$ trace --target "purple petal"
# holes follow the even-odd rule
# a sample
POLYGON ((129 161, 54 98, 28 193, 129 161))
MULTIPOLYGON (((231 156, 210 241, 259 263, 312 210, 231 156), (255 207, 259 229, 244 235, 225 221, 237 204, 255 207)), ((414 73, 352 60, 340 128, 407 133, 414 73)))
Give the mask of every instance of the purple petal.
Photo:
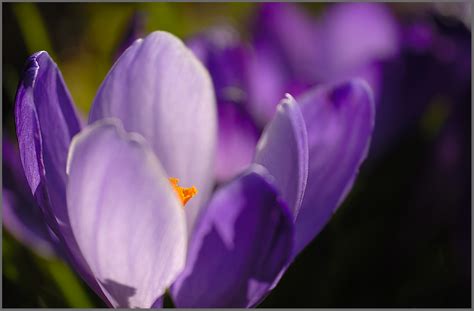
POLYGON ((71 139, 81 128, 72 100, 58 68, 46 52, 42 51, 34 54, 29 58, 15 98, 15 120, 21 160, 27 181, 37 203, 41 209, 46 222, 58 237, 72 264, 88 284, 95 290, 97 294, 105 299, 96 281, 92 276, 77 247, 76 242, 72 234, 66 207, 66 163, 68 150, 71 139))
POLYGON ((260 296, 272 283, 282 268, 287 264, 291 254, 293 243, 293 227, 292 218, 283 201, 279 199, 277 191, 267 179, 271 178, 263 167, 255 165, 251 171, 218 190, 198 222, 193 233, 189 249, 186 267, 172 288, 172 292, 175 304, 179 307, 244 307, 253 305, 260 296))
POLYGON ((188 40, 187 45, 202 62, 205 65, 212 77, 218 102, 225 101, 231 101, 236 103, 240 103, 246 100, 246 70, 249 57, 249 50, 239 39, 237 32, 232 27, 215 27, 188 40))
POLYGON ((50 231, 44 220, 43 216, 32 195, 25 177, 17 149, 8 139, 4 138, 2 145, 2 151, 3 159, 2 163, 3 175, 2 203, 3 209, 2 217, 4 226, 14 237, 39 254, 46 257, 50 257, 55 255, 55 248, 50 231))
POLYGON ((375 105, 379 105, 382 88, 382 81, 384 73, 386 69, 381 62, 374 61, 374 62, 362 64, 358 66, 351 68, 347 68, 343 71, 336 73, 329 78, 333 83, 342 83, 348 80, 355 79, 362 79, 366 81, 370 86, 373 92, 375 105))
POLYGON ((325 72, 327 81, 334 76, 338 76, 347 70, 352 70, 365 64, 370 63, 375 60, 381 60, 395 56, 398 52, 399 37, 397 25, 395 19, 389 10, 384 4, 374 3, 341 3, 331 6, 323 17, 320 25, 321 29, 321 41, 320 43, 324 50, 319 67, 323 67, 325 72))
POLYGON ((104 119, 89 126, 73 139, 69 154, 68 166, 69 181, 67 191, 68 210, 74 235, 81 251, 94 274, 114 307, 150 307, 156 299, 162 295, 184 266, 185 260, 187 235, 184 209, 180 202, 157 158, 141 135, 125 133, 119 120, 115 119, 104 119))
POLYGON ((278 56, 273 48, 268 46, 263 45, 261 46, 256 46, 253 54, 248 63, 248 99, 247 106, 249 110, 259 126, 264 127, 272 118, 276 110, 276 107, 280 100, 285 94, 288 82, 287 74, 281 60, 278 56))
POLYGON ((228 25, 220 25, 218 26, 209 28, 202 32, 197 34, 186 40, 186 44, 193 52, 200 61, 207 67, 210 59, 208 59, 229 49, 233 49, 239 45, 239 35, 235 28, 228 25))
POLYGON ((229 27, 215 27, 188 40, 187 44, 208 69, 212 77, 215 89, 218 106, 218 136, 216 166, 215 165, 216 178, 218 182, 226 182, 239 174, 251 164, 259 134, 258 130, 251 117, 243 107, 247 103, 246 72, 249 55, 248 49, 240 42, 234 29, 229 27))
POLYGON ((281 103, 274 118, 266 128, 263 133, 257 146, 255 162, 264 166, 275 179, 275 184, 282 194, 283 198, 292 212, 295 219, 301 206, 308 176, 308 140, 305 123, 299 107, 293 98, 289 94, 281 103))
MULTIPOLYGON (((32 192, 37 197, 41 196, 37 192, 46 192, 51 202, 51 209, 58 221, 63 222, 67 219, 64 207, 65 200, 66 162, 67 152, 72 136, 79 132, 81 127, 72 100, 56 65, 46 52, 38 52, 30 57, 17 93, 15 111, 16 125, 20 154, 26 177, 32 192)), ((47 202, 39 205, 44 209, 47 202)))
POLYGON ((249 109, 260 126, 264 126, 272 119, 279 101, 286 93, 297 95, 302 91, 308 89, 308 85, 313 85, 322 79, 320 69, 319 61, 321 57, 322 48, 319 42, 320 38, 318 26, 304 10, 300 10, 299 6, 291 3, 263 3, 259 9, 254 26, 253 44, 255 48, 254 56, 249 65, 248 84, 249 92, 249 109))
POLYGON ((172 35, 164 32, 154 32, 142 40, 137 40, 118 60, 106 77, 95 99, 90 116, 90 122, 107 117, 117 117, 122 121, 126 130, 139 133, 145 137, 152 147, 168 175, 180 179, 184 186, 195 185, 199 191, 199 195, 191 201, 186 208, 188 227, 192 228, 196 216, 202 203, 206 200, 213 186, 214 160, 217 129, 216 111, 213 87, 208 73, 190 50, 178 39, 172 35))
POLYGON ((264 42, 270 45, 272 49, 278 51, 282 60, 289 69, 292 75, 302 77, 305 79, 313 80, 315 75, 320 46, 318 44, 318 36, 315 22, 308 16, 304 10, 300 10, 297 5, 290 3, 264 3, 261 7, 258 13, 255 25, 255 40, 257 46, 264 42))
POLYGON ((307 128, 309 151, 309 170, 308 179, 302 205, 295 224, 296 236, 296 255, 318 234, 350 190, 358 172, 360 166, 367 154, 374 125, 375 111, 371 90, 367 83, 362 80, 355 79, 349 82, 332 86, 317 87, 298 99, 307 128))
POLYGON ((238 105, 231 102, 221 102, 218 107, 218 116, 219 126, 217 152, 216 165, 216 179, 221 182, 227 181, 241 173, 250 165, 253 159, 259 134, 257 129, 249 115, 238 105))
POLYGON ((159 309, 163 308, 165 296, 163 295, 161 296, 157 299, 156 299, 154 303, 152 304, 151 309, 159 309))

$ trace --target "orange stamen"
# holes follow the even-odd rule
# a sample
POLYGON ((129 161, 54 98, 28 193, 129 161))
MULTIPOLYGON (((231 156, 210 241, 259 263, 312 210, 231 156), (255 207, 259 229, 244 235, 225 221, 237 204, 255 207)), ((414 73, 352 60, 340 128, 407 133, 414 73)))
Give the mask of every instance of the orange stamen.
POLYGON ((195 186, 188 188, 181 187, 177 184, 179 183, 179 179, 178 178, 170 177, 169 180, 179 199, 183 206, 184 207, 189 200, 195 196, 198 192, 198 191, 195 186))

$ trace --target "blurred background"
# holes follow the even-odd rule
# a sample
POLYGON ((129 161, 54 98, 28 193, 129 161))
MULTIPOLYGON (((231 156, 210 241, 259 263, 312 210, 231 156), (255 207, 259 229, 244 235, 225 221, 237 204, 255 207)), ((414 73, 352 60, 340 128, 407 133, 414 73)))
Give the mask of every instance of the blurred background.
MULTIPOLYGON (((15 155, 6 155, 5 144, 16 145, 13 110, 16 90, 27 57, 36 51, 46 50, 58 64, 77 107, 86 116, 99 85, 118 56, 133 40, 155 30, 169 31, 184 40, 208 68, 214 80, 219 108, 219 130, 231 128, 227 141, 235 141, 235 145, 219 145, 222 154, 237 152, 243 156, 234 163, 218 163, 216 174, 219 181, 224 181, 243 168, 251 156, 242 146, 253 145, 276 105, 286 91, 298 95, 314 85, 357 77, 365 78, 373 87, 377 110, 376 126, 369 155, 350 194, 325 228, 297 258, 275 289, 260 306, 265 307, 471 307, 471 5, 467 3, 334 4, 194 3, 53 3, 3 3, 2 115, 3 127, 3 191, 18 192, 14 169, 15 155)), ((22 212, 3 210, 3 307, 106 307, 61 259, 61 254, 44 241, 34 242, 4 220, 21 218, 22 213, 31 213, 33 204, 24 197, 22 212)))

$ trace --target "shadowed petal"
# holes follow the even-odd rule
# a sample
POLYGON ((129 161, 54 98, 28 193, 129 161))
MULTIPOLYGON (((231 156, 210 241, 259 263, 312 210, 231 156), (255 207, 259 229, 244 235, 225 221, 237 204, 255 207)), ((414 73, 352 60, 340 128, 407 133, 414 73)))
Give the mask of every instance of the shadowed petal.
POLYGON ((27 183, 20 160, 18 152, 15 147, 8 139, 4 138, 2 145, 2 169, 3 175, 2 220, 5 227, 12 235, 24 244, 30 247, 39 254, 46 257, 54 256, 54 248, 53 241, 40 209, 36 203, 27 183))
POLYGON ((218 143, 216 163, 216 179, 221 182, 227 181, 244 171, 252 162, 254 155, 259 133, 247 112, 238 105, 230 102, 221 102, 218 107, 219 123, 218 143))
POLYGON ((246 101, 246 73, 247 63, 249 59, 249 50, 247 46, 239 40, 238 32, 230 26, 221 26, 212 28, 189 39, 186 44, 206 67, 212 77, 218 103, 219 101, 230 101, 238 103, 246 101))
POLYGON ((207 198, 213 186, 213 168, 217 128, 216 111, 213 87, 208 73, 194 55, 179 39, 165 32, 154 32, 142 40, 137 40, 117 61, 103 82, 93 104, 90 116, 90 122, 107 117, 117 117, 122 121, 126 130, 141 133, 151 145, 168 175, 180 179, 184 186, 195 185, 200 193, 187 205, 186 212, 189 228, 192 227, 199 208, 207 198))
POLYGON ((169 182, 165 173, 153 152, 139 134, 126 135, 118 119, 104 119, 89 126, 75 137, 71 145, 68 162, 69 182, 67 192, 68 208, 72 229, 80 249, 95 276, 102 286, 114 307, 150 307, 156 299, 162 295, 184 266, 186 247, 186 224, 184 210, 169 182))
POLYGON ((72 137, 79 132, 81 127, 70 96, 58 68, 46 52, 38 52, 28 59, 24 75, 17 92, 15 111, 16 130, 18 138, 20 154, 26 178, 33 194, 38 198, 45 198, 44 202, 39 202, 41 208, 50 216, 54 213, 54 218, 49 220, 54 228, 56 220, 62 223, 67 223, 66 211, 64 207, 65 202, 66 161, 68 148, 72 137))
POLYGON ((255 162, 264 166, 275 179, 275 184, 282 194, 283 198, 292 212, 295 219, 301 206, 308 176, 308 143, 305 123, 299 107, 293 98, 289 94, 281 103, 274 118, 265 129, 258 143, 255 162))
POLYGON ((250 115, 244 108, 247 102, 246 75, 249 58, 249 50, 239 39, 235 29, 223 26, 224 27, 216 27, 195 36, 187 41, 187 45, 203 63, 207 68, 213 79, 217 101, 218 119, 218 132, 217 153, 215 169, 217 181, 221 183, 229 180, 241 173, 250 165, 253 159, 259 132, 250 115))
POLYGON ((374 124, 375 112, 371 89, 365 81, 356 79, 349 82, 332 86, 317 87, 297 100, 300 106, 307 128, 309 151, 309 168, 308 179, 302 205, 295 224, 296 236, 296 254, 304 248, 320 231, 350 190, 358 172, 360 166, 367 154, 374 124))
POLYGON ((214 197, 201 215, 193 233, 189 250, 186 267, 172 288, 172 292, 175 304, 179 307, 244 307, 252 305, 260 298, 260 293, 268 289, 282 268, 287 264, 291 254, 293 243, 293 227, 292 218, 283 201, 279 199, 277 190, 268 182, 271 178, 263 167, 256 165, 249 172, 218 190, 214 197))

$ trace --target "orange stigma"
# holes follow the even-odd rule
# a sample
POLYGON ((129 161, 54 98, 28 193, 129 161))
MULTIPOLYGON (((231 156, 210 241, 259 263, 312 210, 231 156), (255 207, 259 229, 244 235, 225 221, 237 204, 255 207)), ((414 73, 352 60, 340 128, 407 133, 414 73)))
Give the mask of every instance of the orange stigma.
POLYGON ((181 187, 177 184, 179 183, 179 179, 178 178, 170 177, 169 180, 179 199, 183 206, 184 207, 189 200, 195 196, 198 192, 198 191, 195 186, 188 188, 181 187))

